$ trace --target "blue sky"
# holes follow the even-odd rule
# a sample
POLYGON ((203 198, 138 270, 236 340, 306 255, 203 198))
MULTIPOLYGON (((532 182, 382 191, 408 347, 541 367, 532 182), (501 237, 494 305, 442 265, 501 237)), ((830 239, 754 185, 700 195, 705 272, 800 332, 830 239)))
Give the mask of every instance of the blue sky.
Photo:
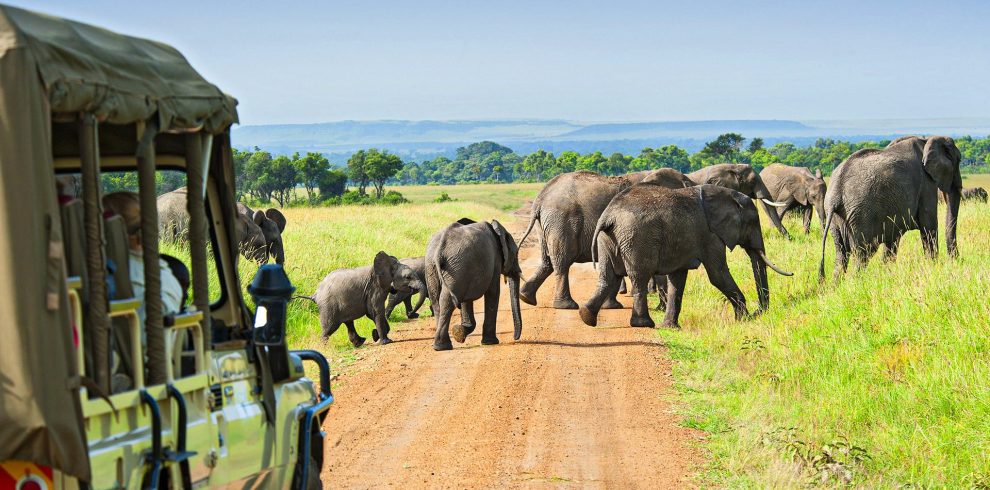
POLYGON ((559 118, 582 121, 734 119, 852 119, 990 116, 990 2, 973 0, 907 1, 606 1, 371 1, 225 2, 212 0, 155 2, 95 0, 13 0, 13 4, 166 42, 180 49, 206 77, 240 99, 241 124, 300 123, 353 119, 442 119, 559 118))

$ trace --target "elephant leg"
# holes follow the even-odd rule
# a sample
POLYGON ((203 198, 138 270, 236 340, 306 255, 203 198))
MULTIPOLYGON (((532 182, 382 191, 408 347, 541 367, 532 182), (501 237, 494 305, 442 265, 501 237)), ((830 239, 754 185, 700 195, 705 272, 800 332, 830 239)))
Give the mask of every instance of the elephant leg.
POLYGON ((533 306, 537 305, 536 293, 548 277, 554 272, 554 268, 549 257, 544 255, 538 268, 528 280, 523 281, 519 291, 520 300, 533 306))
POLYGON ((355 348, 359 347, 365 343, 366 339, 360 336, 356 330, 355 326, 353 321, 349 321, 344 323, 346 327, 348 332, 348 336, 350 341, 355 348))
MULTIPOLYGON (((936 203, 931 210, 920 210, 916 219, 921 236, 923 249, 926 256, 933 259, 938 256, 938 224, 936 203)), ((924 201, 920 205, 925 206, 924 201)))
POLYGON ((623 309, 624 307, 622 303, 618 301, 618 295, 621 290, 625 288, 625 277, 613 276, 613 281, 617 283, 615 288, 609 289, 615 291, 611 295, 607 297, 601 307, 601 309, 623 309))
POLYGON ((812 218, 813 211, 813 207, 809 206, 804 209, 803 214, 803 225, 805 234, 810 234, 810 226, 812 218))
POLYGON ((476 326, 476 322, 473 309, 473 302, 465 302, 461 304, 461 323, 450 328, 450 332, 453 337, 453 339, 460 343, 464 342, 467 336, 473 332, 476 326))
POLYGON ((849 257, 851 250, 850 244, 848 242, 846 234, 843 227, 839 226, 834 226, 832 232, 833 240, 835 251, 835 268, 832 275, 836 279, 846 272, 848 267, 849 257))
POLYGON ((569 286, 569 271, 572 261, 566 260, 554 265, 554 272, 556 276, 556 286, 555 297, 553 305, 554 309, 578 309, 578 305, 571 296, 569 286))
POLYGON ((333 320, 328 319, 323 321, 322 330, 322 339, 324 342, 328 340, 330 336, 338 330, 340 326, 340 322, 333 320))
POLYGON ((491 345, 499 343, 496 333, 496 326, 500 293, 500 286, 497 275, 484 297, 484 318, 481 344, 486 345, 491 345))
POLYGON ((667 275, 666 304, 666 314, 661 326, 673 328, 680 328, 678 320, 685 288, 688 271, 684 270, 667 275))
POLYGON ((412 319, 419 317, 414 311, 412 304, 411 297, 412 299, 412 294, 408 294, 403 300, 407 318, 412 319))
POLYGON ((622 278, 616 275, 610 261, 599 262, 599 278, 596 290, 583 306, 579 310, 579 314, 582 320, 586 325, 593 326, 597 326, 597 315, 607 301, 614 301, 622 278))
POLYGON ((390 294, 388 297, 388 302, 386 306, 386 316, 391 316, 391 315, 395 308, 403 299, 399 293, 394 294, 390 294))
POLYGON ((616 293, 621 294, 625 295, 630 293, 627 287, 626 281, 625 277, 620 280, 620 285, 618 291, 616 293))
POLYGON ((748 316, 748 311, 746 307, 746 299, 742 292, 732 277, 725 259, 724 255, 708 261, 704 264, 710 283, 722 292, 733 306, 736 321, 741 320, 748 316))
POLYGON ((668 303, 668 277, 664 275, 655 275, 652 280, 658 295, 658 303, 655 309, 658 311, 663 311, 667 309, 668 303))
POLYGON ((438 303, 434 305, 434 309, 436 322, 436 330, 433 348, 438 351, 447 350, 452 350, 453 347, 449 333, 449 325, 454 308, 454 304, 449 294, 445 291, 441 291, 438 303))
POLYGON ((388 336, 390 330, 390 326, 387 320, 387 317, 382 310, 381 312, 373 313, 366 316, 375 322, 375 330, 373 333, 373 339, 381 345, 385 345, 391 343, 392 341, 388 336))
POLYGON ((411 310, 407 318, 418 318, 419 316, 418 311, 424 303, 427 295, 424 291, 419 291, 418 299, 415 305, 411 310))
POLYGON ((636 274, 632 274, 630 278, 633 302, 630 326, 635 327, 647 327, 651 328, 655 327, 655 323, 650 316, 647 299, 649 294, 647 288, 650 276, 636 274))

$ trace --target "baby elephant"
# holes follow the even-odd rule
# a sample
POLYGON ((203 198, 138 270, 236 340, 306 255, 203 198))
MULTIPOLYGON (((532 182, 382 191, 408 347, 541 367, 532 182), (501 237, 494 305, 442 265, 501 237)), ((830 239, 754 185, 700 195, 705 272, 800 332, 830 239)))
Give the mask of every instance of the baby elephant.
POLYGON ((759 217, 753 200, 737 191, 711 184, 674 190, 643 182, 619 193, 606 208, 599 220, 594 234, 593 251, 597 253, 599 276, 597 291, 579 311, 582 321, 591 326, 595 326, 602 303, 616 291, 622 276, 630 276, 633 299, 631 327, 654 327, 647 306, 647 283, 657 274, 668 275, 666 326, 676 327, 688 271, 704 265, 709 279, 731 302, 738 320, 747 315, 746 300, 730 273, 726 258, 726 248, 742 247, 749 255, 756 282, 761 311, 769 306, 769 289, 766 270, 768 266, 780 274, 791 275, 775 266, 766 257, 759 217))
POLYGON ((519 302, 519 283, 521 271, 518 262, 518 248, 513 238, 498 221, 476 223, 471 220, 464 218, 433 235, 428 244, 425 262, 427 285, 436 318, 436 331, 433 349, 438 350, 452 350, 451 335, 459 342, 463 342, 476 326, 473 311, 473 301, 485 296, 482 344, 497 344, 496 325, 500 291, 499 276, 503 275, 507 280, 514 326, 514 340, 520 339, 522 325, 519 302), (452 312, 458 305, 461 310, 462 324, 449 328, 452 312))
MULTIPOLYGON (((386 310, 386 315, 390 316, 392 312, 399 303, 404 303, 407 318, 414 319, 419 317, 418 310, 423 304, 428 294, 424 287, 404 293, 400 292, 394 292, 389 295, 386 310), (412 304, 411 297, 418 292, 419 296, 414 308, 412 304)), ((425 276, 425 257, 420 257, 400 259, 400 263, 410 268, 421 282, 425 285, 426 281, 425 276)))
POLYGON ((320 319, 324 340, 334 333, 342 322, 347 326, 350 341, 355 348, 360 346, 367 340, 357 334, 353 321, 365 316, 375 321, 374 339, 382 345, 390 343, 385 301, 390 291, 407 292, 425 287, 410 268, 402 264, 394 257, 379 251, 372 266, 336 270, 330 273, 321 281, 312 299, 317 303, 320 313, 320 319))

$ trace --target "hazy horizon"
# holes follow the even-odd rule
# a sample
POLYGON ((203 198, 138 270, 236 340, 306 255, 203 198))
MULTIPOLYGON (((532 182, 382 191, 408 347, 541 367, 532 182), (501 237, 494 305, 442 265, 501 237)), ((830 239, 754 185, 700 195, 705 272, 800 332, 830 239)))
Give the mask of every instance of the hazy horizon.
POLYGON ((164 5, 120 1, 15 0, 11 4, 165 42, 178 48, 205 77, 240 99, 241 124, 301 124, 339 121, 560 120, 584 122, 624 122, 726 120, 864 120, 972 118, 990 114, 985 85, 990 76, 990 38, 984 34, 983 20, 990 17, 990 2, 952 0, 933 7, 929 2, 884 0, 866 3, 843 0, 825 5, 770 0, 746 3, 723 0, 698 4, 620 0, 604 5, 597 2, 448 2, 437 0, 409 3, 394 1, 272 4, 255 0, 234 5, 183 0, 164 5))

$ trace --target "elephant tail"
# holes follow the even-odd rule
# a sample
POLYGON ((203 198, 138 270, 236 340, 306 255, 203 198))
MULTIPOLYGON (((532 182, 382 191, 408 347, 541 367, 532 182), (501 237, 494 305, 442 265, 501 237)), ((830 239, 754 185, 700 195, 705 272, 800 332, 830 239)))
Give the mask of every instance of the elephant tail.
POLYGON ((591 251, 593 268, 594 266, 597 270, 597 249, 598 237, 600 233, 610 231, 614 223, 612 221, 610 215, 603 214, 600 219, 599 219, 592 237, 592 249, 591 251))
POLYGON ((834 209, 832 209, 827 212, 826 222, 823 230, 823 234, 821 252, 821 257, 819 271, 819 283, 823 282, 825 278, 825 249, 832 219, 834 215, 834 209))
POLYGON ((440 281, 441 291, 445 291, 450 295, 454 302, 454 305, 459 306, 460 302, 444 277, 444 270, 449 265, 447 260, 443 253, 446 248, 447 228, 442 233, 438 242, 437 250, 438 250, 436 261, 436 273, 439 280, 440 281))
POLYGON ((315 297, 311 296, 298 295, 294 295, 293 297, 292 295, 292 299, 302 299, 310 301, 314 303, 314 304, 317 303, 315 299, 315 297))
POLYGON ((539 209, 534 204, 534 209, 528 228, 519 242, 518 247, 522 248, 523 244, 535 225, 537 225, 540 231, 541 237, 541 253, 544 260, 549 254, 546 239, 546 234, 542 222, 539 209))

